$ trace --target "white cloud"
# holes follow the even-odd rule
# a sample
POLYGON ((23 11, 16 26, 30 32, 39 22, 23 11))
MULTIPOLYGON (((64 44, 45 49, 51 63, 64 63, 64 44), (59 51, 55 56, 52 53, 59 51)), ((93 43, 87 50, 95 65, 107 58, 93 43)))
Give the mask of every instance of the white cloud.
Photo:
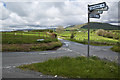
MULTIPOLYGON (((0 3, 0 7, 2 10, 0 9, 0 13, 1 11, 3 15, 2 18, 0 17, 1 20, 3 25, 3 29, 18 29, 33 28, 38 28, 38 26, 34 26, 37 25, 39 25, 39 27, 43 26, 53 26, 64 25, 62 26, 70 25, 86 23, 87 21, 87 5, 89 4, 98 3, 101 1, 97 2, 76 2, 72 1, 58 2, 44 2, 34 1, 32 2, 6 2, 6 9, 3 5, 3 3, 0 3)), ((117 20, 118 18, 117 13, 118 15, 118 7, 117 3, 113 2, 107 2, 108 6, 109 6, 109 10, 105 12, 101 15, 101 19, 91 19, 91 21, 95 21, 108 22, 112 20, 117 20)), ((78 0, 74 0, 76 1, 78 0)))
POLYGON ((0 2, 0 11, 1 15, 0 13, 0 19, 3 20, 9 17, 10 12, 8 12, 10 11, 6 9, 3 2, 0 2))
MULTIPOLYGON (((117 21, 118 19, 118 2, 108 2, 107 4, 109 7, 108 11, 104 11, 102 15, 101 13, 101 18, 96 21, 107 22, 109 23, 111 21, 117 21)), ((93 21, 95 20, 94 18, 93 21)))

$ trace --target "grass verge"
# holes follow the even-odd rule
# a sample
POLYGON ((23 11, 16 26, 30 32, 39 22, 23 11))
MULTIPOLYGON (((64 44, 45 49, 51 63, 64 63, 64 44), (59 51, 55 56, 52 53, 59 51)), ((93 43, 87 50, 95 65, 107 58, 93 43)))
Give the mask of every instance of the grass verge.
MULTIPOLYGON (((104 42, 100 42, 90 41, 90 45, 97 46, 111 46, 116 44, 114 43, 104 42)), ((65 39, 67 40, 75 42, 84 44, 88 44, 88 40, 84 40, 82 41, 74 39, 65 39)))
POLYGON ((4 52, 9 51, 10 53, 10 51, 14 52, 19 51, 27 51, 25 52, 30 51, 38 51, 51 50, 55 49, 63 45, 62 44, 60 41, 58 41, 56 42, 42 43, 37 44, 39 43, 35 44, 2 44, 2 51, 4 52))
POLYGON ((118 52, 120 53, 120 45, 118 46, 114 46, 110 49, 113 51, 118 52))
POLYGON ((25 65, 19 66, 18 68, 25 70, 32 70, 40 72, 44 73, 42 74, 56 75, 69 78, 118 78, 118 69, 119 67, 116 63, 112 62, 105 61, 101 60, 98 58, 94 56, 95 57, 90 57, 89 60, 85 57, 78 57, 74 58, 66 57, 62 57, 54 59, 51 59, 47 61, 40 63, 36 63, 25 65))

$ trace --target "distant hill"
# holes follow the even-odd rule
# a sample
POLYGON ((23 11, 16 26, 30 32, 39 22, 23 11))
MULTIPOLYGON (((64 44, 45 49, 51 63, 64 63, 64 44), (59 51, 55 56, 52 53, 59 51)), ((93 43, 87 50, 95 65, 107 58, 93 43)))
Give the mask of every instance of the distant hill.
MULTIPOLYGON (((91 22, 89 23, 90 29, 99 29, 112 30, 120 30, 120 26, 110 25, 112 24, 106 23, 95 22, 91 22)), ((80 25, 73 25, 75 26, 64 28, 67 30, 74 30, 84 28, 82 29, 87 29, 88 27, 87 23, 80 25)))
POLYGON ((68 30, 72 30, 79 29, 85 25, 87 24, 82 24, 80 25, 75 25, 69 26, 64 29, 68 30))
MULTIPOLYGON (((91 22, 90 24, 89 22, 90 29, 99 29, 112 30, 120 30, 120 26, 117 26, 106 23, 93 22, 91 22)), ((88 25, 85 25, 80 28, 82 28, 87 29, 88 27, 88 25)))

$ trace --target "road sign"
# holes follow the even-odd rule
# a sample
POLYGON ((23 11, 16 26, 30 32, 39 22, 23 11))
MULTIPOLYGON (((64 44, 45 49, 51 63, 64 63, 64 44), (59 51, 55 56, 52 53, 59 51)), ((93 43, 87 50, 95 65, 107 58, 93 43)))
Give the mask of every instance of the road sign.
POLYGON ((90 11, 92 11, 98 9, 105 8, 106 7, 106 3, 104 2, 102 3, 95 4, 91 5, 88 5, 89 12, 90 11))
POLYGON ((95 10, 89 13, 92 14, 102 14, 104 12, 100 10, 95 10))
POLYGON ((95 10, 102 11, 106 11, 110 8, 107 6, 105 8, 97 9, 95 10))
POLYGON ((89 14, 89 18, 98 18, 99 20, 100 16, 99 14, 98 14, 89 14))
POLYGON ((103 11, 107 11, 109 7, 107 6, 105 2, 96 4, 90 5, 88 5, 88 51, 87 56, 89 57, 90 56, 89 53, 89 46, 90 42, 90 38, 89 34, 90 36, 89 29, 90 25, 89 27, 90 18, 98 18, 99 19, 100 18, 100 14, 104 13, 103 12, 103 11))

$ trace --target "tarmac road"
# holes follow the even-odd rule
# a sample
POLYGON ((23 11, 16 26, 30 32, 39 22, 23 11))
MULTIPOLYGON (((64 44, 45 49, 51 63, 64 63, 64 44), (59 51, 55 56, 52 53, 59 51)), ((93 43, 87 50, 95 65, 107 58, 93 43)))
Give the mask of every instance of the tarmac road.
MULTIPOLYGON (((42 62, 52 58, 55 58, 65 56, 77 57, 78 56, 86 56, 87 54, 87 45, 85 45, 78 43, 65 40, 60 39, 63 44, 64 45, 60 48, 56 50, 46 51, 30 52, 3 52, 2 55, 2 77, 5 78, 55 78, 55 76, 47 75, 43 75, 43 74, 39 72, 29 71, 24 71, 17 68, 15 67, 17 66, 25 64, 29 64, 33 63, 42 62)), ((110 50, 111 46, 90 46, 90 56, 93 56, 91 55, 97 56, 103 59, 108 59, 106 60, 114 61, 118 63, 118 53, 116 52, 114 52, 110 50)), ((61 76, 60 78, 62 78, 61 76)))

